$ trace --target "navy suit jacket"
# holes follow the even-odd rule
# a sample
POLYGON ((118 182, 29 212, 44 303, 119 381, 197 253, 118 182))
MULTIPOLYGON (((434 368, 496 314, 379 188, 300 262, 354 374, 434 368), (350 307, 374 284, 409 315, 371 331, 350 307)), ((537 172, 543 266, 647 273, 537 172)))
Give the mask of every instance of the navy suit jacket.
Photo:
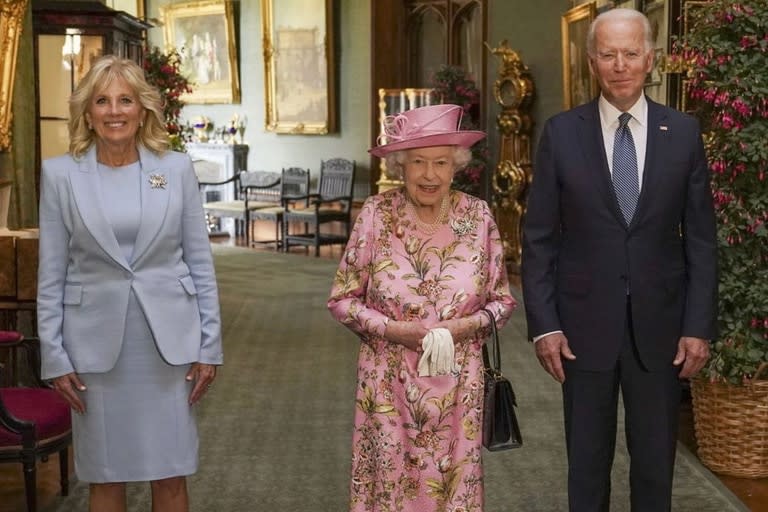
POLYGON ((42 378, 52 378, 68 373, 106 372, 114 366, 121 349, 130 291, 134 292, 145 314, 159 350, 168 363, 178 365, 196 362, 218 364, 222 362, 221 327, 217 287, 201 198, 191 162, 187 155, 169 151, 159 156, 140 146, 141 173, 141 221, 131 260, 126 260, 105 214, 98 186, 96 152, 94 146, 79 160, 66 155, 43 161, 40 209, 40 249, 37 303, 39 336, 42 343, 42 378), (164 178, 165 186, 156 186, 164 178))
POLYGON ((681 335, 712 339, 715 335, 717 291, 716 232, 709 174, 699 125, 693 117, 648 100, 648 133, 643 182, 636 213, 629 227, 624 221, 613 188, 604 146, 597 99, 547 120, 539 143, 523 229, 522 284, 530 337, 561 329, 577 359, 568 363, 585 370, 608 370, 616 362, 625 332, 627 293, 630 289, 634 339, 641 359, 649 370, 672 364, 681 335))

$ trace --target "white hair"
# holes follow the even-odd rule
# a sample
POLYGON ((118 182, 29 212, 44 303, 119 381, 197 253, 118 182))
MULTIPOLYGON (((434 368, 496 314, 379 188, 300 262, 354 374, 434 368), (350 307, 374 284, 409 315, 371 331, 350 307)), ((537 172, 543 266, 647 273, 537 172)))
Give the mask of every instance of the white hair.
POLYGON ((648 18, 642 13, 634 9, 620 8, 607 10, 597 16, 592 22, 589 28, 587 36, 587 52, 590 57, 596 57, 596 30, 598 25, 604 22, 618 21, 633 22, 639 22, 643 29, 645 52, 649 52, 653 48, 652 29, 648 18))

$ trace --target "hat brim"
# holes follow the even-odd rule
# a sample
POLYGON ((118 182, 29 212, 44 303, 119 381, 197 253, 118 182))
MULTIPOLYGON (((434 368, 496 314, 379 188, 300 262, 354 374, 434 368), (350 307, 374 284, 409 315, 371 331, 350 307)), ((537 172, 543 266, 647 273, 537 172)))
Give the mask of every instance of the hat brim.
POLYGON ((378 146, 367 150, 373 155, 381 158, 392 152, 417 148, 439 146, 457 146, 469 148, 486 136, 485 132, 468 130, 453 132, 427 135, 420 137, 416 137, 406 140, 394 142, 378 146))

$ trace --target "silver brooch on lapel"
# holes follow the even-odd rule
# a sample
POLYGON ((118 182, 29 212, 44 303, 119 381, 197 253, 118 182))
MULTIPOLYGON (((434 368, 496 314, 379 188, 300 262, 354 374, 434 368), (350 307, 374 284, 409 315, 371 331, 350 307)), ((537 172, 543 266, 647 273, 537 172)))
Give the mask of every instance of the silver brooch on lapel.
POLYGON ((466 218, 464 219, 456 219, 451 221, 450 226, 456 236, 463 236, 475 232, 477 228, 477 222, 473 219, 466 218))
POLYGON ((164 190, 167 183, 167 179, 165 175, 155 174, 151 174, 149 177, 149 181, 151 188, 155 189, 159 188, 164 190))

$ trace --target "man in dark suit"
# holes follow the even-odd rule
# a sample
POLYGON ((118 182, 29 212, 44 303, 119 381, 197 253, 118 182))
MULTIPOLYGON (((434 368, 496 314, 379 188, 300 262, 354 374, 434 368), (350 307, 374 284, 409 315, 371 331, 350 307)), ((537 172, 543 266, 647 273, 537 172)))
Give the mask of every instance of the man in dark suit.
POLYGON ((541 365, 562 385, 568 462, 569 511, 608 511, 611 467, 614 454, 619 390, 623 397, 627 443, 631 457, 630 478, 632 512, 670 511, 681 385, 679 379, 690 377, 700 370, 709 356, 709 342, 715 334, 717 281, 715 224, 707 163, 697 120, 647 99, 643 93, 644 80, 653 63, 652 31, 645 16, 635 10, 615 9, 599 15, 590 28, 587 45, 590 68, 601 88, 600 98, 548 119, 540 139, 524 225, 522 281, 529 332, 541 365))

